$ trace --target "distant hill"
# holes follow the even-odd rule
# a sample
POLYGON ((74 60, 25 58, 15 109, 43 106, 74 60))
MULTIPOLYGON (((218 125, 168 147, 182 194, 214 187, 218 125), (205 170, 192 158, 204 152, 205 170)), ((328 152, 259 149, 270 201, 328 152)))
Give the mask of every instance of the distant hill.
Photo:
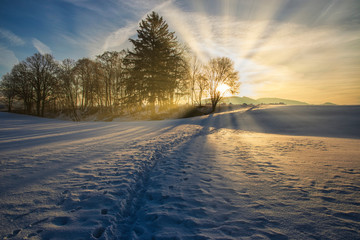
POLYGON ((233 96, 231 97, 227 97, 223 98, 221 102, 227 103, 227 104, 231 103, 236 105, 237 104, 245 104, 243 103, 250 104, 260 104, 257 101, 257 100, 247 97, 241 97, 233 96))
POLYGON ((254 99, 247 97, 243 97, 234 96, 230 97, 227 97, 223 98, 221 102, 223 102, 229 104, 229 103, 236 104, 245 104, 243 103, 250 104, 262 104, 260 103, 267 104, 276 104, 283 103, 287 105, 308 105, 308 103, 299 101, 286 99, 276 98, 264 98, 254 99))
POLYGON ((308 103, 299 101, 286 99, 276 98, 260 98, 256 100, 260 103, 268 104, 273 103, 283 103, 287 105, 308 105, 308 103))
POLYGON ((335 104, 330 102, 326 102, 321 105, 337 105, 335 104))

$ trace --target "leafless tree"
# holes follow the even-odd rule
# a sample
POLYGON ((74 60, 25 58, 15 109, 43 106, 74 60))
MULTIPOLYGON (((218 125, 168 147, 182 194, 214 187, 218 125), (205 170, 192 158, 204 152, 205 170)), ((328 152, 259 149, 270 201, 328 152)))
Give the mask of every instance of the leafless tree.
POLYGON ((30 80, 31 75, 27 68, 26 64, 23 62, 20 63, 15 65, 12 70, 11 72, 12 78, 16 85, 16 93, 18 97, 22 100, 23 100, 24 105, 24 109, 26 113, 31 114, 32 112, 33 105, 34 101, 34 90, 30 80))
POLYGON ((105 86, 105 106, 108 107, 119 106, 122 96, 124 92, 124 71, 123 60, 126 54, 124 50, 120 52, 114 51, 107 51, 102 54, 97 56, 96 60, 100 64, 102 71, 102 79, 105 86))
POLYGON ((2 76, 2 80, 0 83, 0 90, 2 94, 5 98, 5 101, 8 107, 8 111, 11 112, 12 110, 12 105, 14 100, 16 96, 16 87, 14 79, 13 81, 13 76, 9 73, 6 74, 2 76))
POLYGON ((208 91, 210 96, 212 107, 212 111, 215 111, 216 106, 221 99, 223 98, 225 93, 219 89, 222 84, 229 86, 229 90, 233 94, 238 93, 240 85, 238 72, 234 68, 234 64, 232 60, 226 57, 220 57, 211 59, 205 67, 205 76, 208 82, 208 91))
POLYGON ((99 106, 103 106, 104 85, 101 81, 102 77, 102 72, 100 66, 100 64, 88 58, 82 58, 77 61, 74 69, 75 77, 75 81, 78 81, 80 88, 81 93, 79 95, 80 101, 79 105, 83 111, 89 107, 99 106))
POLYGON ((24 62, 26 66, 29 73, 29 79, 33 88, 35 92, 36 114, 39 116, 44 116, 45 105, 47 100, 51 95, 57 82, 56 76, 58 72, 59 68, 52 55, 48 54, 43 55, 39 53, 37 53, 32 56, 27 58, 24 62))
POLYGON ((195 77, 195 82, 194 86, 195 88, 194 95, 194 99, 197 104, 201 107, 202 105, 202 99, 204 96, 206 90, 207 90, 209 83, 207 78, 202 73, 198 73, 195 77))
MULTIPOLYGON (((195 85, 198 79, 197 79, 199 75, 201 68, 201 66, 197 57, 195 56, 194 56, 191 61, 190 70, 190 94, 191 104, 193 107, 196 98, 195 93, 195 85)), ((200 107, 201 105, 201 100, 200 102, 200 107)))
POLYGON ((77 121, 79 118, 76 111, 78 106, 78 97, 80 88, 79 83, 76 78, 75 75, 75 67, 76 65, 74 60, 70 59, 64 59, 61 64, 60 67, 59 79, 60 83, 60 87, 59 92, 60 92, 63 103, 65 110, 68 110, 72 118, 77 121))

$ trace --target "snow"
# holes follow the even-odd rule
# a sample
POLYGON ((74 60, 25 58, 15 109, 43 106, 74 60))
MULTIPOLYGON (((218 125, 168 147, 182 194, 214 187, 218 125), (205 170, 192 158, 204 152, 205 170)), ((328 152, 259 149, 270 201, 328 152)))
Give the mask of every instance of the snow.
POLYGON ((68 122, 0 112, 0 238, 11 239, 244 239, 360 239, 360 127, 360 106, 281 106, 272 108, 240 109, 196 118, 160 121, 126 122, 68 122))

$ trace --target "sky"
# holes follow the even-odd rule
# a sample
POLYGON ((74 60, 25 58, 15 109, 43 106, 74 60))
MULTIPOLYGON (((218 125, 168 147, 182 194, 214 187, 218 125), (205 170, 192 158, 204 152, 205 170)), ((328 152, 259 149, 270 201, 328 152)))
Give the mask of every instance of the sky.
POLYGON ((354 0, 135 0, 0 0, 0 76, 11 71, 12 66, 37 52, 51 54, 59 61, 67 58, 78 59, 85 57, 94 58, 105 51, 118 51, 132 47, 127 39, 135 38, 139 22, 154 10, 161 15, 178 38, 184 44, 204 63, 214 57, 229 57, 235 62, 235 68, 239 71, 241 86, 239 95, 255 98, 266 97, 275 97, 291 99, 317 104, 328 102, 339 104, 360 104, 360 0, 354 0))

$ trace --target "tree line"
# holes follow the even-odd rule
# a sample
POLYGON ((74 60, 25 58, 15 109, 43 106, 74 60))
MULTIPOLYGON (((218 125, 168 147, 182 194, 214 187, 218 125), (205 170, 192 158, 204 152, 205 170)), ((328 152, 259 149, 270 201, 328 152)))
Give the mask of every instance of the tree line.
POLYGON ((14 101, 22 101, 24 113, 42 116, 47 112, 63 112, 71 116, 74 120, 78 120, 78 112, 93 109, 110 112, 123 113, 133 113, 141 111, 147 111, 152 115, 159 111, 166 110, 182 101, 201 106, 203 97, 210 97, 213 111, 225 92, 218 88, 225 84, 233 94, 239 90, 238 72, 234 68, 234 63, 230 59, 225 57, 211 59, 207 64, 203 65, 179 43, 174 32, 170 31, 165 19, 153 12, 140 22, 136 39, 129 39, 133 46, 132 50, 112 51, 107 51, 93 59, 83 58, 78 60, 66 59, 60 62, 56 61, 52 55, 36 53, 14 66, 10 73, 3 75, 0 85, 0 89, 10 112, 14 101))

